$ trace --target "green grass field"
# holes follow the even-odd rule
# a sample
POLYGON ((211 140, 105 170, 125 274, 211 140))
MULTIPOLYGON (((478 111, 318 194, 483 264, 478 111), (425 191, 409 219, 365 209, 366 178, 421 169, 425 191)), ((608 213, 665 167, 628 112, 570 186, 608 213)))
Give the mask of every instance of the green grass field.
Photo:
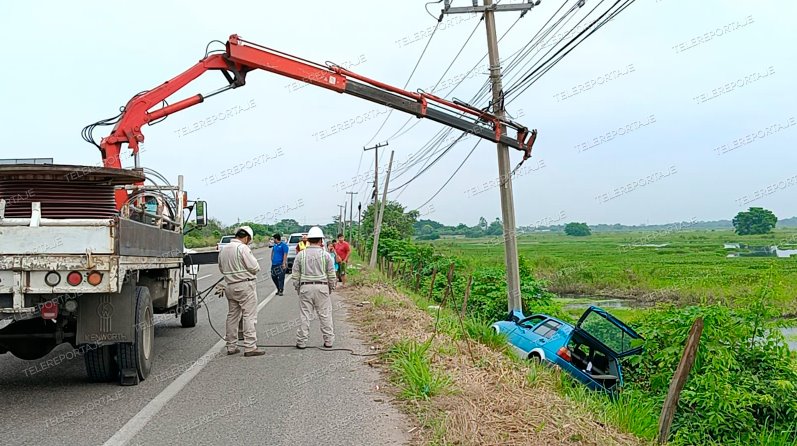
MULTIPOLYGON (((562 295, 607 296, 637 299, 641 302, 672 301, 679 303, 724 302, 731 304, 740 297, 769 289, 784 314, 797 314, 797 256, 789 258, 767 257, 726 257, 729 253, 739 251, 723 247, 725 243, 740 243, 752 246, 778 245, 782 249, 797 249, 797 230, 779 230, 767 235, 739 236, 730 231, 717 230, 711 231, 667 230, 639 232, 598 233, 585 237, 573 237, 558 233, 538 233, 519 236, 518 243, 520 254, 529 261, 537 278, 547 279, 550 290, 562 295), (628 244, 667 245, 662 247, 648 246, 633 247, 628 244)), ((461 256, 472 265, 503 265, 503 238, 488 239, 453 239, 433 241, 434 247, 442 253, 461 256)))

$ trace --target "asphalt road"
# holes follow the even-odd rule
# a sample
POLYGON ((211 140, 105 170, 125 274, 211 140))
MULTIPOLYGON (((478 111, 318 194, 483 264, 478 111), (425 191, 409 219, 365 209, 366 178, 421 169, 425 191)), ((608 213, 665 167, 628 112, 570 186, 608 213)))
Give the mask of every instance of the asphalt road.
MULTIPOLYGON (((209 325, 207 311, 203 308, 196 328, 183 328, 174 316, 157 316, 153 373, 137 386, 122 387, 116 384, 93 384, 86 381, 83 358, 68 345, 61 345, 46 357, 35 361, 23 361, 9 354, 0 355, 0 445, 156 445, 166 444, 225 445, 236 444, 281 445, 319 444, 330 445, 400 445, 408 440, 406 420, 377 389, 380 374, 364 362, 369 358, 352 356, 348 352, 287 348, 266 348, 267 354, 259 357, 227 356, 219 338, 209 325)), ((257 249, 255 253, 263 268, 258 283, 258 300, 261 304, 257 327, 259 344, 294 345, 298 316, 297 296, 287 279, 284 296, 277 296, 269 274, 270 249, 257 249)), ((336 346, 367 353, 367 348, 354 337, 353 328, 344 320, 347 308, 333 295, 336 346)), ((228 302, 211 294, 207 301, 214 327, 223 333, 228 302)), ((221 277, 216 267, 211 265, 200 268, 200 288, 207 288, 221 277)), ((318 322, 311 324, 310 346, 322 344, 318 322)))

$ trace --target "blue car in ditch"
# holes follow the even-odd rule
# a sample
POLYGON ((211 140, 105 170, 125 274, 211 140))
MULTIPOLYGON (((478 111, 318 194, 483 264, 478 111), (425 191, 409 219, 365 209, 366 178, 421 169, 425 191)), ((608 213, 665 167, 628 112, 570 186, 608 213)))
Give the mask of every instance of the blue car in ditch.
POLYGON ((504 334, 515 351, 524 358, 542 363, 554 364, 591 389, 607 391, 612 393, 622 388, 623 380, 621 359, 641 352, 643 338, 629 326, 599 307, 591 306, 584 313, 575 326, 553 317, 543 314, 525 316, 518 310, 511 314, 509 320, 496 322, 492 326, 497 333, 504 334))

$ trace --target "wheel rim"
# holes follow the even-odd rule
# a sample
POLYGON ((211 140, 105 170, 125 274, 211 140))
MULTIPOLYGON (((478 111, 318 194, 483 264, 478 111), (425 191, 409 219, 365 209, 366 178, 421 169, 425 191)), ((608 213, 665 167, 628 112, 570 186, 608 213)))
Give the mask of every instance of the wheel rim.
POLYGON ((143 350, 144 358, 148 360, 151 354, 152 342, 154 331, 153 322, 152 324, 153 318, 152 313, 150 308, 146 308, 144 316, 145 324, 143 330, 143 350))

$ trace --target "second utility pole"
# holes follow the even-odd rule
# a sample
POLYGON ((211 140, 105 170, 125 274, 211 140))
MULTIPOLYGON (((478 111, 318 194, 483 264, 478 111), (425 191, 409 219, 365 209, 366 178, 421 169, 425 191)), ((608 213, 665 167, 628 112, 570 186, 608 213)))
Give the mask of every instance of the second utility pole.
POLYGON ((374 188, 373 201, 375 205, 378 201, 378 148, 386 146, 390 143, 386 142, 383 144, 377 144, 369 148, 363 148, 364 151, 375 150, 375 167, 374 188))
MULTIPOLYGON (((519 266, 516 233, 515 213, 511 177, 511 168, 508 147, 498 141, 497 148, 501 204, 502 210, 503 229, 505 242, 505 258, 507 278, 508 309, 510 313, 517 310, 522 310, 520 287, 519 266)), ((499 5, 493 5, 491 0, 484 0, 484 6, 450 8, 450 0, 446 0, 444 13, 466 13, 483 12, 486 26, 490 72, 493 93, 492 104, 493 114, 502 120, 506 117, 503 102, 501 71, 495 22, 495 11, 523 11, 522 14, 534 7, 534 3, 499 5)), ((502 125, 501 133, 506 135, 506 128, 502 125)))
POLYGON ((373 269, 376 265, 379 240, 384 213, 387 198, 387 194, 394 153, 392 150, 386 176, 385 184, 382 201, 380 204, 380 208, 381 208, 376 216, 375 223, 373 246, 369 265, 373 269))

